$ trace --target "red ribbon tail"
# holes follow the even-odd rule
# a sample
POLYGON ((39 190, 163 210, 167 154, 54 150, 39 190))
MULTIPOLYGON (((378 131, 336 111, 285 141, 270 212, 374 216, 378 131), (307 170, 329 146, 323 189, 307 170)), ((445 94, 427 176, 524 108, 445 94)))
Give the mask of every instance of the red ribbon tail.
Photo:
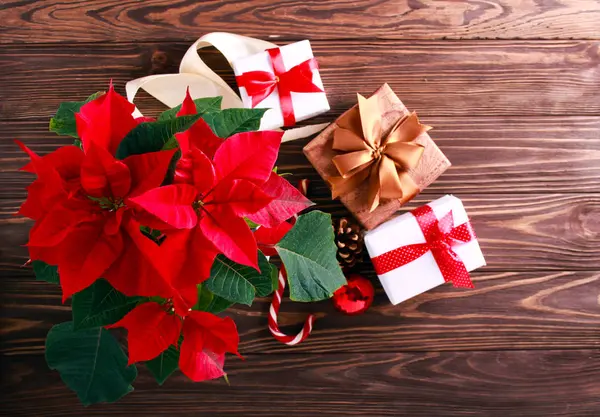
POLYGON ((281 83, 278 90, 280 103, 284 121, 284 126, 292 126, 296 124, 296 121, 291 94, 291 93, 283 88, 282 88, 281 83))
POLYGON ((270 95, 272 94, 272 93, 275 88, 275 84, 272 85, 254 95, 251 95, 252 101, 252 108, 254 108, 264 100, 270 95))
POLYGON ((377 275, 382 275, 397 268, 407 264, 419 258, 429 251, 430 249, 429 245, 425 243, 421 244, 416 244, 404 246, 372 258, 372 262, 377 275))
POLYGON ((323 92, 325 91, 313 83, 313 70, 319 68, 316 63, 316 59, 312 58, 299 64, 280 76, 280 85, 283 85, 285 89, 291 92, 306 93, 314 93, 323 92))
POLYGON ((474 288, 474 287, 469 274, 464 264, 455 252, 450 248, 443 249, 441 248, 436 248, 431 251, 439 267, 445 282, 452 282, 453 286, 457 288, 474 288))
POLYGON ((276 80, 275 75, 264 71, 251 71, 236 77, 236 80, 239 86, 245 88, 246 92, 252 99, 252 107, 255 107, 272 93, 276 86, 276 80))

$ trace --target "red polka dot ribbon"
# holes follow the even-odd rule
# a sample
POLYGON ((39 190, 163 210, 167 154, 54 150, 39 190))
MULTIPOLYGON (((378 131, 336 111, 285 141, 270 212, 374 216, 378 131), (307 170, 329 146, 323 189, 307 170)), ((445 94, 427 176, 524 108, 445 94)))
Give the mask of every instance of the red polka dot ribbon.
POLYGON ((455 227, 452 211, 438 220, 430 206, 426 205, 416 209, 411 212, 416 219, 425 237, 426 243, 422 243, 403 246, 375 257, 372 260, 376 273, 381 275, 405 265, 421 257, 427 252, 431 251, 441 272, 445 282, 451 281, 455 287, 470 288, 474 287, 464 264, 452 248, 457 245, 477 239, 470 221, 455 227))
POLYGON ((273 69, 273 73, 262 71, 252 71, 244 73, 236 77, 238 85, 245 88, 247 93, 252 99, 252 106, 253 108, 265 99, 277 88, 285 126, 294 126, 296 121, 293 108, 291 92, 312 93, 324 91, 312 82, 313 70, 318 69, 318 65, 316 59, 312 58, 301 63, 293 67, 289 70, 286 70, 281 53, 279 48, 267 49, 273 69))

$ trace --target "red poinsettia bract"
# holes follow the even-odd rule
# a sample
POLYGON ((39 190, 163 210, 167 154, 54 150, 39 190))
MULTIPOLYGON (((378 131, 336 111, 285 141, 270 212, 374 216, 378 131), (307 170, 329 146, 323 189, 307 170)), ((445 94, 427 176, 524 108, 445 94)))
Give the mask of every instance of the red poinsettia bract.
POLYGON ((301 211, 314 204, 308 199, 296 188, 285 179, 273 171, 269 178, 262 187, 264 192, 273 197, 273 201, 261 210, 247 216, 250 220, 265 227, 274 228, 278 227, 281 223, 291 218, 301 211))
POLYGON ((58 267, 64 299, 85 288, 102 276, 116 288, 127 295, 163 296, 175 299, 178 307, 186 310, 195 303, 196 288, 175 289, 168 280, 169 272, 164 264, 165 254, 159 252, 159 246, 142 234, 137 212, 129 204, 129 198, 137 196, 159 186, 164 178, 174 151, 163 151, 130 156, 119 162, 112 154, 127 131, 138 123, 131 115, 132 105, 115 93, 111 85, 109 92, 83 106, 77 120, 85 152, 75 146, 66 146, 41 158, 19 142, 20 147, 30 155, 31 162, 22 169, 37 174, 38 178, 28 187, 29 195, 19 212, 37 221, 30 233, 29 247, 31 260, 38 259, 58 267))
POLYGON ((183 341, 179 347, 179 367, 184 374, 196 382, 220 377, 226 374, 223 369, 226 351, 240 356, 238 352, 239 338, 235 324, 231 318, 220 318, 210 313, 198 311, 191 311, 185 318, 172 313, 169 304, 161 305, 154 302, 149 302, 138 306, 117 323, 113 324, 108 328, 123 327, 128 330, 129 364, 133 364, 139 361, 147 361, 155 358, 171 346, 178 347, 178 340, 183 329, 183 341))
MULTIPOLYGON (((313 204, 296 188, 275 172, 271 172, 267 180, 261 184, 257 183, 266 194, 272 197, 272 201, 266 206, 254 213, 247 215, 247 218, 260 225, 267 227, 275 227, 313 204)), ((182 154, 176 166, 174 178, 174 183, 194 183, 192 176, 194 161, 193 153, 195 149, 203 152, 210 160, 214 159, 215 154, 224 141, 215 135, 204 119, 199 119, 191 128, 184 132, 176 135, 182 154)), ((196 114, 196 106, 188 91, 181 108, 177 116, 196 114)), ((240 153, 246 150, 239 149, 240 153)))
POLYGON ((194 229, 190 241, 193 247, 201 247, 207 238, 218 251, 237 263, 257 267, 257 246, 252 232, 243 217, 260 210, 272 201, 272 197, 263 192, 258 184, 265 182, 269 175, 275 160, 281 137, 280 132, 253 132, 239 134, 230 138, 222 144, 215 154, 214 163, 199 149, 193 149, 191 153, 192 169, 190 184, 174 184, 151 190, 132 200, 144 209, 173 227, 180 229, 194 229), (246 157, 254 147, 259 147, 264 151, 251 160, 246 157), (196 244, 198 238, 204 241, 196 244))
MULTIPOLYGON (((204 120, 200 119, 188 130, 176 135, 182 155, 176 165, 173 184, 161 187, 175 150, 146 153, 117 160, 115 155, 121 141, 137 124, 150 120, 133 118, 134 106, 115 92, 112 85, 107 93, 85 104, 75 116, 83 150, 76 146, 65 146, 41 158, 18 141, 18 145, 32 158, 23 170, 36 174, 37 178, 28 188, 28 196, 18 213, 35 220, 28 245, 31 259, 57 265, 64 299, 88 287, 100 277, 107 279, 114 288, 128 296, 162 297, 164 302, 147 302, 138 306, 111 327, 124 327, 129 331, 129 363, 152 360, 171 346, 178 347, 180 355, 179 367, 191 380, 198 381, 222 377, 225 352, 237 354, 239 339, 234 322, 229 318, 220 318, 210 313, 190 310, 198 298, 197 285, 208 277, 216 255, 223 254, 236 263, 258 268, 258 248, 268 255, 275 254, 273 247, 292 227, 287 220, 313 203, 273 171, 283 133, 270 131, 238 133, 225 140, 216 136, 204 120), (160 245, 142 232, 142 226, 160 229, 164 234, 160 245), (247 224, 245 217, 262 226, 254 234, 247 224)), ((177 116, 195 114, 197 108, 188 93, 177 116)))
MULTIPOLYGON (((273 171, 265 181, 255 181, 255 185, 260 185, 261 190, 271 197, 272 201, 268 205, 253 213, 249 213, 246 217, 256 223, 266 227, 276 227, 281 223, 313 204, 297 189, 286 180, 273 171)), ((182 154, 176 166, 174 183, 193 183, 194 150, 200 150, 212 161, 217 151, 223 143, 222 139, 215 135, 204 119, 199 119, 192 127, 185 132, 176 135, 182 154)), ((185 99, 177 116, 196 114, 196 107, 188 91, 185 99)), ((237 152, 249 152, 249 149, 239 148, 237 152)), ((254 132, 255 136, 264 134, 259 132, 254 132)), ((255 146, 260 147, 262 142, 258 142, 255 146)), ((262 163, 259 159, 256 163, 262 163)), ((252 149, 256 151, 261 149, 252 149)))
POLYGON ((274 246, 289 232, 293 226, 293 223, 285 221, 273 228, 263 227, 258 228, 255 233, 255 237, 259 248, 266 256, 275 256, 278 254, 274 246))
POLYGON ((118 146, 127 133, 143 120, 136 121, 132 115, 135 109, 134 105, 115 92, 111 81, 109 92, 85 104, 75 116, 78 136, 81 139, 84 151, 87 152, 92 144, 99 146, 107 150, 113 155, 115 154, 118 146))
MULTIPOLYGON (((182 154, 177 164, 174 182, 188 182, 191 171, 191 161, 187 160, 192 157, 190 154, 193 149, 199 149, 212 160, 217 150, 223 142, 223 139, 214 134, 209 125, 201 118, 188 129, 184 132, 178 133, 175 136, 182 154)), ((197 114, 197 110, 196 105, 190 95, 189 88, 186 92, 186 96, 178 113, 177 116, 187 116, 197 114)))
MULTIPOLYGON (((204 279, 208 278, 214 258, 220 252, 235 262, 258 268, 256 239, 243 218, 265 208, 274 198, 261 189, 270 177, 278 153, 282 132, 265 131, 239 133, 220 143, 212 160, 200 149, 202 142, 197 147, 192 140, 182 146, 182 158, 177 165, 177 183, 149 191, 131 200, 142 208, 176 229, 186 229, 169 235, 164 246, 182 248, 187 254, 185 264, 181 274, 184 281, 190 274, 188 269, 192 266, 204 279)), ((174 249, 169 252, 182 252, 174 249)))

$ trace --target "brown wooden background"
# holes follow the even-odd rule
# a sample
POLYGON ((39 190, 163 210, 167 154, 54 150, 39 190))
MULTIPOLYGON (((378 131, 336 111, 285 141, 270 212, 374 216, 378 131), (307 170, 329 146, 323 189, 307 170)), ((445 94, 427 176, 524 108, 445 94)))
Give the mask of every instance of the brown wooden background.
MULTIPOLYGON (((7 415, 284 416, 600 416, 600 0, 336 0, 253 1, 131 0, 3 0, 0 4, 0 140, 1 386, 0 413, 7 415), (12 215, 24 197, 29 177, 16 170, 27 161, 11 140, 19 138, 43 154, 68 141, 47 131, 48 120, 61 101, 77 100, 105 88, 111 77, 122 93, 127 80, 153 73, 174 72, 188 44, 209 31, 229 31, 283 43, 309 38, 320 63, 332 110, 315 121, 330 121, 355 102, 355 92, 368 94, 387 81, 410 109, 417 110, 425 123, 435 126, 432 136, 455 165, 409 207, 452 192, 462 198, 471 215, 489 265, 475 274, 476 290, 462 292, 447 285, 397 306, 391 306, 379 286, 374 306, 363 316, 349 317, 337 313, 328 301, 311 305, 285 303, 280 320, 294 332, 310 310, 319 316, 312 337, 293 349, 273 341, 266 328, 268 300, 260 300, 251 308, 234 308, 231 312, 240 329, 245 363, 233 357, 228 360, 230 388, 222 381, 194 384, 178 373, 160 388, 141 365, 135 391, 118 404, 82 408, 54 371, 49 371, 43 357, 45 334, 53 324, 70 319, 69 307, 61 305, 58 288, 34 281, 31 271, 20 267, 28 259, 24 248, 30 223, 12 215)), ((343 216, 343 207, 327 198, 327 189, 300 152, 307 140, 283 146, 279 163, 282 169, 312 180, 311 196, 324 210, 343 216)), ((216 52, 205 56, 229 82, 233 77, 216 52)), ((161 106, 142 96, 140 107, 148 114, 156 114, 161 106)), ((362 271, 377 282, 367 264, 362 271)))

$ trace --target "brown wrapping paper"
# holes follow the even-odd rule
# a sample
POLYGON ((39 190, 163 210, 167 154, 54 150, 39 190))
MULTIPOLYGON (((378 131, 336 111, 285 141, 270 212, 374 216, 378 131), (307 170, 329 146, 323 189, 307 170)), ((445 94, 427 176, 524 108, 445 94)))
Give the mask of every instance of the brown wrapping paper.
MULTIPOLYGON (((414 197, 414 195, 409 195, 399 199, 383 201, 373 212, 369 212, 369 207, 367 199, 368 183, 366 181, 353 191, 341 196, 340 200, 366 229, 372 229, 390 218, 401 206, 414 197)), ((410 169, 408 173, 421 191, 431 184, 451 165, 449 161, 433 141, 426 131, 418 137, 415 142, 424 146, 425 150, 419 163, 414 169, 410 169)), ((324 180, 340 175, 338 171, 332 162, 332 158, 339 153, 332 149, 334 130, 339 126, 334 121, 317 137, 304 147, 304 153, 324 180)), ((387 84, 383 84, 373 95, 378 97, 379 106, 382 111, 382 127, 384 135, 388 134, 398 120, 410 113, 404 105, 387 84)), ((348 112, 357 111, 355 106, 340 117, 344 117, 348 112)))

